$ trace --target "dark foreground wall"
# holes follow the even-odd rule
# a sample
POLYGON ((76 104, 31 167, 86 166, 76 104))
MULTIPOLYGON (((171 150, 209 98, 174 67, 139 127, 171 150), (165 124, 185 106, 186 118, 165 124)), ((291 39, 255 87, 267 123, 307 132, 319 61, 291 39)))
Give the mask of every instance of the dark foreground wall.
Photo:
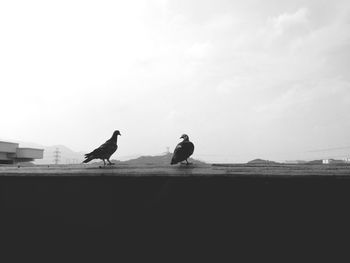
MULTIPOLYGON (((81 251, 82 255, 89 255, 95 249, 105 249, 116 256, 122 251, 129 249, 129 256, 141 256, 148 253, 157 254, 165 251, 172 257, 186 250, 204 255, 215 248, 214 259, 223 255, 223 251, 234 256, 238 254, 263 258, 281 252, 281 260, 302 252, 308 252, 310 256, 326 252, 323 248, 335 245, 340 250, 348 245, 350 218, 350 180, 346 177, 298 177, 292 178, 270 177, 241 177, 209 176, 175 177, 149 176, 145 177, 101 176, 34 176, 28 177, 5 176, 0 178, 1 237, 10 247, 31 247, 31 252, 41 253, 55 248, 55 255, 64 254, 68 248, 72 251, 81 251)), ((97 258, 106 254, 98 252, 97 258)))

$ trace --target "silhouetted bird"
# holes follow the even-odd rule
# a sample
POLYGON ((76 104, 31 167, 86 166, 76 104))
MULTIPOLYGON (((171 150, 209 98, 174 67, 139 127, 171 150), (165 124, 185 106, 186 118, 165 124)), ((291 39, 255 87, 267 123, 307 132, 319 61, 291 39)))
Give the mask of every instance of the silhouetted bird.
POLYGON ((187 166, 190 163, 186 160, 193 154, 194 150, 194 145, 193 143, 189 141, 189 139, 188 135, 184 134, 179 138, 184 140, 178 144, 175 149, 173 155, 171 162, 171 165, 176 164, 183 161, 186 161, 187 166))
POLYGON ((98 148, 87 154, 85 154, 85 158, 86 158, 83 162, 83 163, 87 163, 92 160, 95 159, 99 159, 103 160, 104 164, 105 165, 106 165, 105 160, 107 160, 110 166, 111 165, 115 163, 111 163, 109 159, 113 153, 117 150, 118 146, 117 145, 117 141, 118 135, 121 135, 118 129, 113 133, 112 137, 103 144, 98 148))

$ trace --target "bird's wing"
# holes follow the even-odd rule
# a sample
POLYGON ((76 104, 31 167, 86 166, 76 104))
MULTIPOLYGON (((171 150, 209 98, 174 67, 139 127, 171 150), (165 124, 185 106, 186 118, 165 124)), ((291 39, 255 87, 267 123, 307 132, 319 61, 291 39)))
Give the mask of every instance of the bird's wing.
POLYGON ((174 153, 178 151, 180 151, 181 147, 182 149, 182 144, 180 143, 175 147, 174 152, 174 153))
POLYGON ((194 151, 194 144, 192 142, 186 141, 188 142, 182 142, 181 149, 182 150, 180 150, 183 157, 185 159, 189 158, 193 153, 194 151))
POLYGON ((175 148, 173 154, 171 162, 171 164, 174 164, 181 161, 180 158, 182 154, 181 153, 182 146, 180 142, 175 148))
POLYGON ((186 142, 185 144, 186 150, 188 154, 188 156, 191 156, 193 154, 194 150, 194 144, 191 142, 186 142))
POLYGON ((109 141, 107 141, 99 147, 94 150, 90 153, 85 156, 94 156, 96 158, 103 155, 111 155, 116 151, 117 147, 117 145, 116 144, 109 141))
POLYGON ((180 143, 175 147, 173 155, 174 156, 181 154, 182 150, 183 152, 183 147, 182 142, 180 143))

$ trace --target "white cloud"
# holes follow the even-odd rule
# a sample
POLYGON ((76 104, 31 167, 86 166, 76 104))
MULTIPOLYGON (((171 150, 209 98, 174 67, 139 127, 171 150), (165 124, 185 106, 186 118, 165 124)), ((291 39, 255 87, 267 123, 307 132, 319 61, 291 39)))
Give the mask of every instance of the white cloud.
POLYGON ((284 13, 276 17, 272 18, 271 17, 271 22, 272 26, 276 32, 276 33, 281 35, 287 31, 292 30, 296 27, 306 27, 309 21, 308 18, 308 13, 309 13, 307 8, 302 8, 291 14, 287 13, 284 13))
POLYGON ((227 14, 220 14, 222 15, 218 15, 208 21, 205 25, 205 27, 209 30, 228 30, 232 29, 238 21, 234 19, 233 15, 227 14))
POLYGON ((205 43, 194 43, 191 47, 186 50, 186 54, 192 58, 197 59, 202 59, 208 56, 209 55, 212 48, 211 44, 207 42, 205 43))

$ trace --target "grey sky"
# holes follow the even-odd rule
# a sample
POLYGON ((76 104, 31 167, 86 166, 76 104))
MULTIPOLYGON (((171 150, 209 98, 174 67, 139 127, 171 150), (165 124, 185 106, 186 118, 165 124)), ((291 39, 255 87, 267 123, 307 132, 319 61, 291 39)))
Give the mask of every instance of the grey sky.
POLYGON ((187 133, 196 146, 194 157, 209 161, 222 161, 239 162, 258 157, 279 160, 317 157, 317 153, 309 154, 309 150, 346 146, 350 146, 350 74, 350 3, 346 1, 299 0, 289 1, 265 0, 167 1, 163 0, 143 1, 56 1, 0 1, 0 81, 2 114, 0 125, 0 138, 34 142, 46 145, 63 144, 77 151, 88 150, 99 145, 110 136, 116 128, 122 132, 117 155, 156 154, 164 151, 166 146, 174 147, 182 133, 187 133))

